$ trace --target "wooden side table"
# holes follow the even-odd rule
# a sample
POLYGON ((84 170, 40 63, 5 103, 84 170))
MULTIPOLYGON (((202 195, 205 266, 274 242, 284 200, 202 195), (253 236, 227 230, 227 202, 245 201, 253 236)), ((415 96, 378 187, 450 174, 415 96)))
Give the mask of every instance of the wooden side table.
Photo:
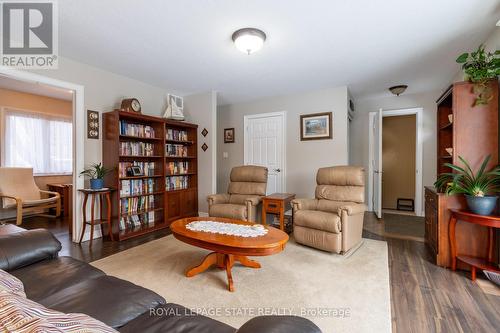
MULTIPOLYGON (((73 194, 72 196, 73 184, 67 184, 51 183, 46 185, 49 191, 55 192, 59 193, 61 197, 62 209, 62 217, 72 217, 72 200, 73 194)), ((72 225, 71 220, 68 225, 70 235, 72 235, 72 225)))
POLYGON ((275 214, 279 215, 280 225, 280 229, 284 232, 284 222, 285 212, 287 208, 291 205, 291 201, 295 198, 295 194, 283 193, 274 193, 263 198, 262 211, 262 224, 267 224, 267 214, 275 214))
POLYGON ((89 224, 91 228, 90 239, 89 247, 92 247, 94 228, 95 225, 101 225, 101 233, 103 233, 102 225, 107 224, 108 229, 108 233, 110 237, 111 241, 114 241, 113 237, 111 219, 112 210, 111 203, 110 194, 115 190, 111 189, 94 190, 88 189, 79 189, 78 191, 84 195, 83 200, 83 205, 82 209, 83 215, 83 226, 80 237, 79 242, 80 244, 82 241, 85 233, 86 225, 89 224), (91 210, 91 219, 87 222, 86 210, 87 202, 90 196, 91 210), (99 198, 100 219, 95 219, 95 203, 97 200, 99 198), (104 219, 103 202, 105 198, 107 205, 107 210, 106 219, 104 219))
POLYGON ((493 228, 500 228, 500 216, 488 216, 478 215, 470 212, 459 210, 451 209, 451 216, 449 226, 449 234, 452 262, 451 268, 454 272, 456 270, 457 260, 462 262, 471 266, 471 279, 473 282, 476 278, 476 269, 485 270, 496 272, 500 272, 500 270, 496 264, 492 263, 493 255, 493 228), (456 235, 456 224, 459 220, 464 222, 471 223, 483 226, 488 227, 488 238, 487 247, 488 253, 487 258, 480 258, 462 255, 457 254, 456 235))

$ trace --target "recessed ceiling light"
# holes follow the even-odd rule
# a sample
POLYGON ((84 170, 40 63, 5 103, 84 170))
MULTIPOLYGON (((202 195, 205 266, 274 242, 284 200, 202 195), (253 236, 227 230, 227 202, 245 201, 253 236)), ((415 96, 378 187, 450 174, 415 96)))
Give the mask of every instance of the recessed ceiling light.
POLYGON ((388 88, 392 94, 399 96, 401 94, 405 92, 405 90, 409 87, 406 85, 397 85, 388 88))
POLYGON ((260 50, 263 46, 264 42, 266 39, 266 34, 262 31, 258 29, 252 28, 245 28, 235 31, 232 36, 232 39, 237 49, 244 53, 249 55, 260 50))

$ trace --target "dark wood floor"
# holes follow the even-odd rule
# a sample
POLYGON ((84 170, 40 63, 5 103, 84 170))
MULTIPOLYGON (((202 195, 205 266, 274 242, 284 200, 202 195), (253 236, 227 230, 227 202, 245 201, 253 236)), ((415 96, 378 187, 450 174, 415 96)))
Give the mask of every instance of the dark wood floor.
MULTIPOLYGON (((468 279, 465 272, 455 272, 433 265, 425 249, 425 244, 417 241, 384 237, 365 230, 363 236, 370 239, 386 240, 388 244, 391 293, 391 307, 393 332, 418 332, 500 332, 500 297, 484 293, 479 286, 468 279)), ((127 249, 165 236, 169 234, 168 230, 161 231, 135 239, 119 242, 110 242, 99 240, 95 240, 91 251, 86 243, 79 245, 72 243, 67 231, 67 222, 63 220, 57 220, 38 217, 25 220, 22 226, 26 228, 47 228, 53 232, 63 245, 62 255, 68 255, 89 262, 102 258, 127 249)), ((367 215, 368 219, 372 220, 373 216, 367 215)))

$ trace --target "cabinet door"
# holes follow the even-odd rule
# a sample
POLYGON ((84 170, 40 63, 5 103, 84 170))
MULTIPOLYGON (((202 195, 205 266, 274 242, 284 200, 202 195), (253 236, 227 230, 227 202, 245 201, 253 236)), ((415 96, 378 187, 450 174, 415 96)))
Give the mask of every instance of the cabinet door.
POLYGON ((181 199, 181 215, 184 216, 188 216, 197 215, 197 193, 196 189, 191 189, 186 191, 182 192, 181 199))
POLYGON ((170 222, 181 217, 181 199, 180 194, 179 192, 175 192, 173 193, 167 193, 166 198, 166 205, 165 203, 167 220, 168 221, 170 222))
POLYGON ((438 230, 437 221, 437 209, 430 202, 426 202, 425 207, 425 239, 426 243, 431 249, 437 255, 437 228, 438 230))

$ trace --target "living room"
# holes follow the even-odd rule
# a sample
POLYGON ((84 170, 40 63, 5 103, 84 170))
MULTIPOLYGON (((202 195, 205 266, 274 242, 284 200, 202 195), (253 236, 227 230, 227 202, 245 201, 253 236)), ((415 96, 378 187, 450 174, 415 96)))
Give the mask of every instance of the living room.
POLYGON ((1 1, 3 39, 0 72, 0 254, 2 312, 0 324, 7 331, 171 332, 340 332, 436 331, 493 332, 500 328, 499 246, 498 163, 498 77, 500 73, 500 3, 496 0, 420 2, 324 1, 181 1, 40 1, 27 4, 17 1, 1 1), (482 171, 481 180, 472 187, 467 177, 482 171), (400 123, 391 128, 391 121, 410 119, 408 130, 400 123), (69 156, 44 152, 68 147, 69 156), (63 123, 65 130, 50 131, 63 123))

